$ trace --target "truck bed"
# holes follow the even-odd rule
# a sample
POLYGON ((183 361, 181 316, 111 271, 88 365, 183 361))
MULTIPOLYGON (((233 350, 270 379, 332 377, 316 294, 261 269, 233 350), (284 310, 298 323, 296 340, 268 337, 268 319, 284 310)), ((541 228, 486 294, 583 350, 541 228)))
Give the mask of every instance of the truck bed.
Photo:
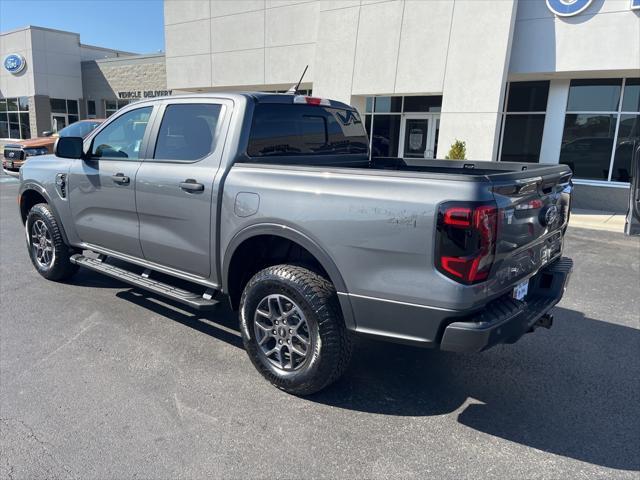
POLYGON ((391 157, 373 158, 369 163, 369 168, 386 172, 414 172, 436 177, 448 177, 450 180, 452 175, 459 180, 478 181, 484 181, 488 180, 494 183, 500 183, 528 179, 535 177, 551 177, 554 183, 566 183, 570 179, 572 172, 566 165, 526 163, 459 160, 437 160, 407 159, 391 157))

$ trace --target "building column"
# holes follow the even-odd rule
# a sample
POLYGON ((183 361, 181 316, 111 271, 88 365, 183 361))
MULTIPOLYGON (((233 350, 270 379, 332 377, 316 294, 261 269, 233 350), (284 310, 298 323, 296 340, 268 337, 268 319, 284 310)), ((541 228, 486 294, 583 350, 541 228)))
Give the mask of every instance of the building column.
POLYGON ((41 136, 43 131, 51 130, 51 109, 49 96, 44 95, 36 95, 29 98, 29 109, 31 137, 34 138, 41 136))
POLYGON ((540 153, 540 163, 548 163, 555 164, 559 163, 566 112, 566 107, 568 99, 570 80, 566 79, 561 79, 557 80, 552 80, 550 83, 541 148, 540 153))
POLYGON ((443 101, 438 146, 438 156, 443 159, 456 139, 466 142, 468 160, 496 160, 497 156, 501 114, 506 84, 517 2, 511 0, 495 2, 471 1, 456 1, 453 8, 453 15, 443 89, 443 101))

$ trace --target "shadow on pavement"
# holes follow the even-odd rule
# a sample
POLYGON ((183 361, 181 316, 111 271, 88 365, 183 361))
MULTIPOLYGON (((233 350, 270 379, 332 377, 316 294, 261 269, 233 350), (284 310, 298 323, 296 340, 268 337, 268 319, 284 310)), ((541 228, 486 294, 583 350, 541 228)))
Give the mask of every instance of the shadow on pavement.
MULTIPOLYGON (((322 392, 306 398, 310 401, 350 410, 376 414, 406 416, 432 416, 452 413, 459 409, 458 422, 475 430, 547 452, 606 467, 627 470, 640 470, 638 448, 640 437, 640 374, 639 370, 640 330, 587 318, 582 313, 561 308, 555 308, 556 323, 551 331, 528 335, 515 345, 500 346, 481 354, 454 354, 362 339, 358 338, 351 366, 342 379, 322 392)), ((145 294, 132 290, 119 292, 118 296, 241 349, 236 313, 231 311, 224 300, 219 309, 212 312, 182 312, 159 303, 145 294)))
POLYGON ((116 297, 129 301, 193 329, 227 343, 238 348, 243 348, 242 342, 238 328, 237 315, 228 308, 223 298, 220 307, 216 306, 215 310, 208 312, 199 312, 191 310, 167 299, 156 297, 146 292, 142 293, 138 290, 132 289, 116 293, 116 297), (169 308, 173 304, 177 308, 169 308))
POLYGON ((469 397, 480 402, 468 404, 457 416, 460 423, 476 430, 540 450, 611 468, 630 470, 640 470, 639 442, 640 438, 640 374, 639 370, 640 330, 587 318, 582 313, 560 308, 555 308, 556 324, 551 331, 528 335, 515 345, 497 347, 485 353, 465 355, 419 349, 370 341, 361 341, 354 355, 352 366, 344 378, 332 387, 309 398, 314 401, 341 408, 385 415, 426 416, 450 413, 462 407, 469 397))

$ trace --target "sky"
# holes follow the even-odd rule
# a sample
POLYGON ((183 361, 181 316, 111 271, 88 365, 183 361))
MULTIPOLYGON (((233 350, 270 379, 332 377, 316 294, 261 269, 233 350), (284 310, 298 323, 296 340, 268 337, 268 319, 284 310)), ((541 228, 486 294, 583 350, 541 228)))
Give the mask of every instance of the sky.
POLYGON ((79 33, 81 43, 139 53, 156 53, 164 50, 163 5, 162 0, 0 0, 0 31, 4 32, 29 25, 45 27, 79 33))

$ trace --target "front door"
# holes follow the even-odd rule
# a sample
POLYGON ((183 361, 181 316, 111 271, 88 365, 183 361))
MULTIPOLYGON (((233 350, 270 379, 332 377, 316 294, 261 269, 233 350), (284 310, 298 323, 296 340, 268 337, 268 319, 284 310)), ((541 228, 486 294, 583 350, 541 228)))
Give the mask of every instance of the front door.
POLYGON ((215 224, 212 220, 216 214, 216 181, 222 153, 225 110, 232 105, 222 100, 199 100, 198 104, 186 99, 166 101, 154 124, 154 134, 148 154, 136 177, 137 210, 140 223, 140 243, 146 260, 200 277, 216 279, 212 272, 211 260, 215 245, 215 224))
POLYGON ((436 158, 437 140, 439 129, 439 114, 407 114, 402 116, 402 121, 400 135, 399 156, 405 158, 428 159, 436 158))
POLYGON ((51 124, 52 126, 52 130, 53 132, 57 132, 67 126, 67 115, 52 114, 51 118, 52 120, 51 124))
POLYGON ((148 106, 128 111, 118 116, 100 128, 92 138, 88 158, 84 160, 75 160, 70 170, 68 179, 70 208, 78 236, 84 243, 101 247, 121 253, 142 258, 142 252, 139 239, 139 224, 136 209, 135 179, 141 164, 141 157, 146 148, 147 128, 153 107, 148 106))

